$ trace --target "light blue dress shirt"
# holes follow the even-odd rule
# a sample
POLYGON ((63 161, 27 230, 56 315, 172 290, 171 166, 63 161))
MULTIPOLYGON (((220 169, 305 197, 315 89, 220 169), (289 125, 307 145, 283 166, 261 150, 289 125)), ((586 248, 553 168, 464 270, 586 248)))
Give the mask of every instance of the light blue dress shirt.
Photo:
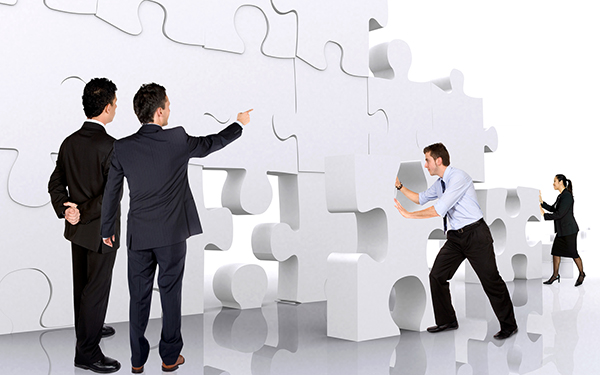
POLYGON ((461 170, 448 166, 445 171, 443 177, 439 179, 430 187, 426 191, 419 193, 419 201, 421 205, 433 200, 438 199, 434 207, 439 216, 443 217, 447 215, 450 227, 455 230, 462 228, 483 218, 483 214, 477 200, 477 196, 475 190, 472 179, 468 174, 461 170), (446 186, 445 192, 442 191, 441 179, 443 180, 446 186))

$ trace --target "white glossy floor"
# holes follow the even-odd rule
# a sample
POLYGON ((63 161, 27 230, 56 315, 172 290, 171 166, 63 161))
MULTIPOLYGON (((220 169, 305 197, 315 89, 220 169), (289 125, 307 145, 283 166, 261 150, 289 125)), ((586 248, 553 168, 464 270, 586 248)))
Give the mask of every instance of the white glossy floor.
MULTIPOLYGON (((291 305, 271 303, 258 310, 241 311, 226 309, 208 311, 202 315, 184 318, 183 330, 185 345, 182 354, 187 358, 176 374, 230 374, 234 375, 299 374, 318 375, 323 374, 356 375, 401 374, 417 375, 426 374, 496 374, 583 375, 600 373, 600 321, 600 270, 591 254, 582 254, 588 275, 582 287, 574 288, 574 279, 564 278, 561 283, 548 286, 541 284, 542 280, 523 280, 507 283, 512 294, 520 332, 506 341, 498 342, 491 337, 498 329, 498 324, 479 285, 465 284, 459 274, 452 283, 454 304, 458 313, 460 326, 459 330, 435 334, 405 331, 396 337, 359 343, 327 338, 326 333, 326 303, 291 305)), ((92 374, 73 366, 74 333, 72 328, 0 336, 0 374, 92 374)), ((117 373, 130 373, 127 323, 113 324, 117 331, 116 335, 102 341, 102 348, 105 354, 121 361, 123 368, 117 373)), ((154 346, 144 374, 161 374, 159 354, 154 346)), ((160 320, 150 322, 148 337, 156 345, 159 339, 160 320)))

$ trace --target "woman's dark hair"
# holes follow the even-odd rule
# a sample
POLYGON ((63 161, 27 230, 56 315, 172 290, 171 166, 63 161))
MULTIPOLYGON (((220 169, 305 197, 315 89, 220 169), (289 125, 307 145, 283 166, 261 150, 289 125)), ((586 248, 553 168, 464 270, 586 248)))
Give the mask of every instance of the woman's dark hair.
POLYGON ((567 179, 564 174, 558 174, 554 177, 556 177, 558 181, 562 181, 566 189, 572 194, 573 192, 572 184, 571 180, 567 179))
POLYGON ((154 114, 159 107, 164 109, 167 97, 165 88, 158 84, 152 83, 142 85, 134 97, 133 103, 134 107, 134 111, 141 124, 152 123, 154 120, 154 114))

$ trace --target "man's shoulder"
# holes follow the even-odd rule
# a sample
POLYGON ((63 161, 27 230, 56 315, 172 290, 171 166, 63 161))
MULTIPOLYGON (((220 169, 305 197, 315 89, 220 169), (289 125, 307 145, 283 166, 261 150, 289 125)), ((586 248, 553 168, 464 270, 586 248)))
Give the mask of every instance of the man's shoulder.
POLYGON ((187 133, 184 128, 185 127, 179 126, 174 127, 165 129, 163 131, 171 134, 182 135, 187 135, 187 133))
POLYGON ((447 183, 454 184, 472 184, 472 179, 468 173, 461 169, 455 168, 449 166, 447 170, 447 177, 445 174, 444 179, 447 183))
POLYGON ((91 144, 91 146, 100 146, 107 145, 112 146, 115 140, 115 138, 110 135, 102 129, 92 129, 81 127, 66 137, 63 142, 63 145, 76 144, 91 144))

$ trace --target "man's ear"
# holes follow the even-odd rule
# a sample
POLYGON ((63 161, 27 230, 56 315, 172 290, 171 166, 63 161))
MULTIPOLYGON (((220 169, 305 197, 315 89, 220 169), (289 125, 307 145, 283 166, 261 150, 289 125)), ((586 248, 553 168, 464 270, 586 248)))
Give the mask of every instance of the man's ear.
POLYGON ((154 114, 153 119, 155 124, 160 124, 161 121, 160 120, 162 117, 164 109, 160 107, 158 107, 154 114))

